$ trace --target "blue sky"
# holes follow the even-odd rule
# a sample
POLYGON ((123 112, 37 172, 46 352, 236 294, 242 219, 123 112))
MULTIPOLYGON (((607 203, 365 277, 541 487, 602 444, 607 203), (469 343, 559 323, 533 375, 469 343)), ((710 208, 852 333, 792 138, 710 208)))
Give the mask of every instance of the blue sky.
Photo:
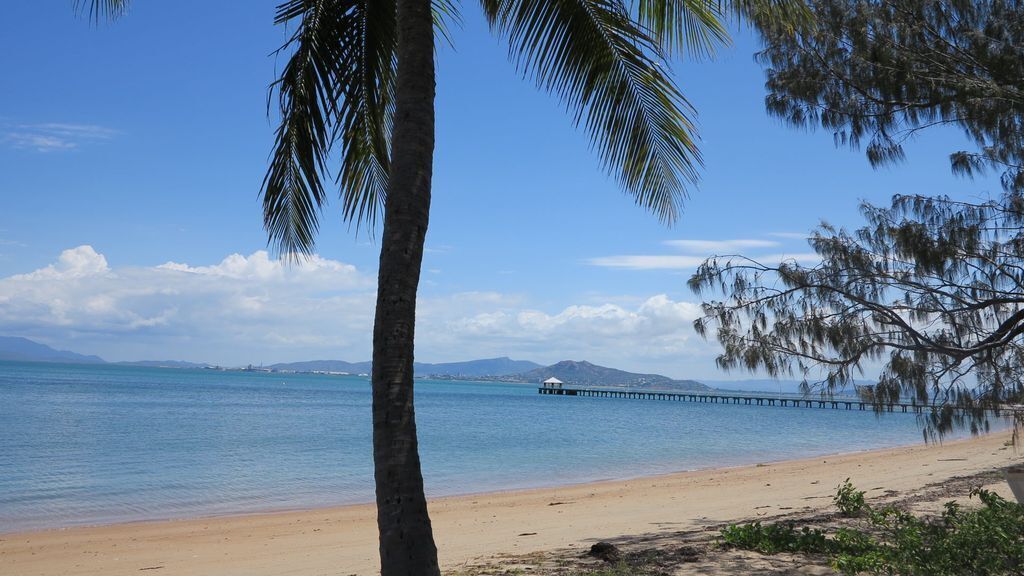
MULTIPOLYGON (((173 359, 239 364, 321 358, 368 359, 378 240, 371 231, 341 224, 334 204, 325 214, 316 260, 301 268, 285 268, 267 256, 258 193, 272 141, 273 122, 266 117, 266 88, 284 62, 269 55, 284 41, 286 30, 272 25, 274 1, 164 2, 137 0, 127 18, 98 26, 72 14, 71 3, 16 0, 8 8, 0 56, 5 79, 0 99, 0 334, 18 335, 112 360, 173 359)), ((860 151, 834 148, 831 133, 791 129, 763 112, 763 72, 753 60, 757 39, 743 29, 716 62, 676 62, 674 74, 697 110, 705 168, 678 224, 670 229, 636 206, 604 173, 584 133, 574 128, 562 105, 516 73, 502 41, 490 34, 475 4, 466 3, 451 46, 439 48, 434 196, 421 294, 417 360, 438 362, 504 355, 546 363, 570 358, 677 377, 722 378, 713 366, 716 344, 703 342, 689 329, 699 302, 684 285, 697 261, 716 252, 737 252, 771 258, 809 253, 802 236, 822 220, 855 227, 860 200, 883 204, 895 193, 949 194, 960 197, 999 193, 995 180, 967 181, 950 176, 947 154, 966 145, 955 130, 924 131, 908 148, 908 162, 894 168, 873 171, 860 151)))

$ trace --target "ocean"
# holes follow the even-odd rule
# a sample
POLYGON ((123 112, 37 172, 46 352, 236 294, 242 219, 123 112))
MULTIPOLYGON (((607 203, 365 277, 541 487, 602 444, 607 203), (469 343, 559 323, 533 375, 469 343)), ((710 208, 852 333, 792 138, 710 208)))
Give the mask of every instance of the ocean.
MULTIPOLYGON (((148 368, 110 365, 73 365, 0 362, 0 533, 72 526, 322 507, 373 501, 371 446, 370 385, 366 377, 148 368)), ((416 407, 427 496, 437 496, 550 486, 823 455, 923 442, 915 415, 896 413, 877 417, 871 412, 538 395, 535 385, 416 380, 416 407)))

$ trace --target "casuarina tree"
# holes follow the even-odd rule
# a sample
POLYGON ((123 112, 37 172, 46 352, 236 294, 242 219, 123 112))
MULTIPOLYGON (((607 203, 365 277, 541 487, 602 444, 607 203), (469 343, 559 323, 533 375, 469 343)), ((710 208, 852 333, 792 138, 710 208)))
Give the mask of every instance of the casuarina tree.
POLYGON ((856 376, 878 374, 878 384, 861 389, 880 410, 899 399, 927 405, 925 432, 942 434, 960 425, 977 432, 988 426, 988 417, 1023 401, 1024 313, 1024 83, 1024 3, 1010 0, 811 0, 812 24, 792 34, 765 29, 766 49, 758 56, 767 69, 767 111, 799 127, 819 125, 835 134, 837 145, 865 146, 869 162, 876 166, 904 160, 904 140, 940 125, 961 129, 976 148, 950 151, 953 173, 969 176, 992 169, 1001 175, 1004 196, 967 202, 909 192, 894 198, 890 207, 862 206, 867 225, 851 232, 824 225, 808 239, 822 261, 815 265, 761 263, 739 256, 710 258, 689 281, 697 292, 724 291, 726 299, 704 303, 706 316, 695 324, 702 333, 713 327, 724 350, 718 361, 722 367, 763 370, 773 375, 794 374, 829 388, 852 384, 856 376))
POLYGON ((903 143, 924 130, 946 125, 963 131, 976 148, 950 151, 952 171, 967 176, 990 169, 1001 173, 1004 189, 1024 190, 1024 48, 1024 2, 1010 0, 810 0, 814 23, 795 34, 765 29, 766 48, 758 57, 767 68, 767 111, 798 127, 818 125, 834 133, 838 144, 863 145, 873 166, 896 163, 904 158, 903 143))
POLYGON ((712 330, 724 349, 716 361, 724 369, 762 370, 773 376, 800 375, 806 387, 819 383, 828 392, 855 384, 855 378, 878 377, 875 383, 860 390, 882 412, 898 401, 921 405, 926 435, 940 435, 962 426, 976 432, 987 430, 992 416, 1006 411, 1019 415, 1013 408, 1024 401, 1024 198, 1014 192, 992 201, 970 203, 943 197, 897 196, 889 207, 862 206, 868 224, 852 232, 824 225, 808 240, 822 261, 809 267, 792 261, 769 265, 740 256, 713 257, 700 266, 689 283, 696 292, 722 291, 727 299, 703 303, 704 316, 694 324, 701 335, 712 330))
MULTIPOLYGON (((262 187, 265 224, 272 242, 284 256, 299 257, 312 253, 323 208, 334 190, 340 195, 341 215, 350 222, 373 222, 384 212, 372 357, 373 440, 381 567, 383 575, 440 573, 423 489, 413 403, 413 352, 416 300, 430 204, 434 141, 435 39, 448 33, 448 22, 459 15, 454 0, 286 0, 277 7, 276 22, 293 30, 281 51, 288 61, 272 88, 276 96, 278 125, 272 158, 262 187), (333 167, 337 182, 328 180, 333 167)), ((692 119, 693 111, 669 74, 669 59, 683 53, 707 54, 729 39, 723 21, 731 14, 777 30, 806 19, 805 5, 795 0, 482 0, 482 9, 493 31, 508 40, 510 56, 524 75, 564 101, 575 123, 587 130, 603 165, 636 201, 668 224, 673 222, 701 164, 692 119)), ((91 0, 86 4, 95 18, 120 15, 127 0, 91 0)))

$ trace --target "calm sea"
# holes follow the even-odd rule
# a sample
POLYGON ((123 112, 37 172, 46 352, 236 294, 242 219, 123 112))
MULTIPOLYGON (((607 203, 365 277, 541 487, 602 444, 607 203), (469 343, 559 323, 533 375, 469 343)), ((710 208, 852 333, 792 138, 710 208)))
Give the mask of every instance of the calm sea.
MULTIPOLYGON (((352 377, 0 362, 0 533, 30 529, 303 508, 373 501, 369 384, 366 378, 352 377)), ((852 451, 922 442, 914 415, 894 414, 879 418, 868 412, 547 396, 538 395, 535 386, 487 383, 417 381, 417 411, 427 495, 435 496, 556 485, 852 451)))

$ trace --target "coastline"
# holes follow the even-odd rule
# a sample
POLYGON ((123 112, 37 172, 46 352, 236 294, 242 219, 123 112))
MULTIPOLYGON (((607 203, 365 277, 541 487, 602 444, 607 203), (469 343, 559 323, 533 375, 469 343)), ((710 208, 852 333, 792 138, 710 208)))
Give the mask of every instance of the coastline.
MULTIPOLYGON (((871 498, 893 493, 907 493, 930 483, 1004 467, 1021 460, 1007 444, 1010 432, 999 433, 937 445, 918 445, 734 467, 711 469, 558 487, 443 497, 429 501, 442 567, 447 570, 505 557, 558 549, 585 549, 598 540, 696 528, 754 517, 769 517, 794 510, 827 508, 837 485, 848 477, 871 498)), ((372 504, 273 513, 81 527, 0 535, 0 572, 30 576, 49 574, 135 574, 142 570, 162 570, 169 574, 360 574, 374 574, 377 569, 376 520, 372 504)), ((992 487, 1006 496, 1010 495, 1004 483, 992 487)))

